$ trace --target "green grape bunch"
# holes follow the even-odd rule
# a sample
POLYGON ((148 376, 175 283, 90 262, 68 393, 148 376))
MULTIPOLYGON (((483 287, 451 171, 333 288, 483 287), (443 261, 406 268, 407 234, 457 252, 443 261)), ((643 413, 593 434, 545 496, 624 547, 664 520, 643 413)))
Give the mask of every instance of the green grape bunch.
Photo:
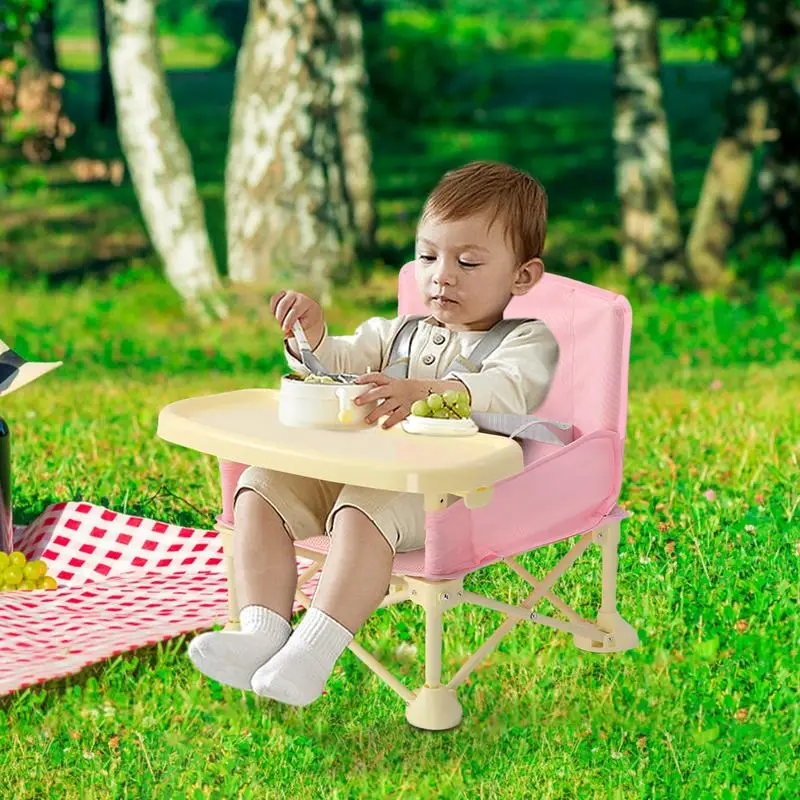
POLYGON ((414 402, 411 407, 411 412, 413 416, 441 419, 468 419, 471 414, 469 396, 466 391, 447 390, 442 394, 431 392, 425 400, 419 400, 414 402))
POLYGON ((41 560, 27 561, 26 555, 18 550, 9 554, 0 551, 0 591, 9 591, 52 590, 57 588, 57 583, 53 577, 47 575, 47 565, 41 560))

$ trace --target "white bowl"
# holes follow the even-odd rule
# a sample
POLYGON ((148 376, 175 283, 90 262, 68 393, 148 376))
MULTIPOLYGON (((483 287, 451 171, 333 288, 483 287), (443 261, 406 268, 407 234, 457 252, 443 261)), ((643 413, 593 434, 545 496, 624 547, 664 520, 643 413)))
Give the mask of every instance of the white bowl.
POLYGON ((282 424, 291 427, 305 427, 341 430, 361 429, 371 427, 363 421, 377 406, 376 401, 363 405, 356 405, 351 401, 372 387, 362 384, 331 384, 313 383, 282 376, 279 397, 279 419, 282 424))
POLYGON ((470 436, 479 432, 479 428, 471 418, 459 419, 443 419, 410 415, 401 424, 402 429, 408 433, 421 435, 444 436, 470 436))

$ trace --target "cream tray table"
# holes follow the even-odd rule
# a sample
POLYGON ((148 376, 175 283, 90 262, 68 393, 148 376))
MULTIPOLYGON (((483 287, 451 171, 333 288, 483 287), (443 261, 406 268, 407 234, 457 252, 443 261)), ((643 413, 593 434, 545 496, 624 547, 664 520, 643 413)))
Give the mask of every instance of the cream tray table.
MULTIPOLYGON (((353 430, 331 430, 285 427, 278 419, 278 390, 247 389, 175 401, 160 411, 157 433, 164 440, 225 460, 341 483, 380 489, 424 494, 425 511, 434 511, 448 505, 448 495, 461 496, 469 509, 484 506, 491 500, 493 484, 523 471, 523 449, 511 438, 482 433, 461 437, 411 435, 397 425, 385 431, 379 425, 353 430)), ((433 730, 455 727, 463 715, 453 687, 441 685, 442 621, 442 596, 454 605, 457 598, 450 593, 473 597, 472 593, 454 591, 461 582, 408 578, 398 584, 407 587, 390 593, 380 605, 384 607, 413 597, 426 608, 425 685, 413 693, 362 647, 353 641, 349 648, 408 703, 405 717, 416 727, 433 730)), ((228 573, 231 620, 238 618, 232 574, 231 531, 223 534, 228 573)), ((456 677, 462 681, 482 656, 478 652, 456 677)), ((475 595, 472 601, 501 610, 505 605, 475 595)), ((315 556, 298 542, 295 549, 302 556, 315 556)), ((299 590, 295 596, 307 605, 307 600, 299 590)), ((526 619, 530 612, 526 608, 521 612, 526 619)))
POLYGON ((492 485, 521 471, 523 467, 523 453, 517 442, 506 437, 481 433, 463 437, 435 437, 408 434, 397 425, 385 431, 379 425, 353 430, 332 430, 286 427, 278 419, 278 391, 270 389, 247 389, 176 401, 165 407, 159 415, 157 435, 167 441, 227 460, 340 483, 394 491, 424 494, 426 510, 437 510, 444 505, 448 494, 463 496, 468 507, 478 507, 490 502, 492 485))

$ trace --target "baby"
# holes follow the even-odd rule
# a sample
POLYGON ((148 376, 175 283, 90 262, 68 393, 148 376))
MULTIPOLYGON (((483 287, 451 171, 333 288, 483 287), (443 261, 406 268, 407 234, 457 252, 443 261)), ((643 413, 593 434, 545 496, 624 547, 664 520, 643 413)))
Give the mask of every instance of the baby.
MULTIPOLYGON (((329 371, 357 373, 366 389, 355 402, 379 401, 366 422, 389 428, 406 418, 414 401, 451 389, 469 392, 472 411, 530 415, 544 400, 556 368, 559 350, 552 334, 540 320, 501 321, 511 297, 529 292, 543 274, 542 252, 546 233, 547 201, 543 187, 530 176, 506 165, 480 161, 446 174, 426 201, 417 229, 415 270, 418 287, 429 317, 370 318, 351 336, 328 336, 321 305, 303 294, 282 290, 271 299, 271 310, 283 329, 288 364, 297 372, 306 372, 290 332, 299 319, 316 354, 329 371), (489 349, 475 347, 492 328, 503 333, 489 349), (399 334, 413 328, 406 356, 396 351, 399 334)), ((392 492, 341 484, 252 467, 241 475, 234 501, 233 557, 241 630, 202 633, 190 644, 189 655, 198 670, 218 681, 293 705, 306 706, 320 696, 336 662, 356 632, 386 596, 394 554, 424 547, 425 517, 422 494, 392 492), (293 541, 323 534, 333 537, 313 603, 293 632, 290 622, 297 577, 293 541)))

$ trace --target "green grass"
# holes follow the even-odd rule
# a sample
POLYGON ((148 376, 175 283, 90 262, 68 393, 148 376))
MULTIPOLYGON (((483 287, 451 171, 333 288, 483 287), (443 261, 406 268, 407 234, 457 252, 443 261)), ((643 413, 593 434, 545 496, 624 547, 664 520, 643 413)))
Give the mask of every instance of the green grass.
MULTIPOLYGON (((797 745, 796 688, 800 414, 800 372, 796 359, 800 332, 795 299, 774 293, 741 305, 665 298, 636 306, 629 429, 622 503, 634 514, 623 526, 619 594, 620 610, 640 633, 642 645, 630 653, 602 656, 581 653, 563 633, 519 626, 461 692, 466 717, 459 730, 435 735, 416 732, 404 723, 402 703, 349 653, 342 656, 324 698, 304 711, 281 706, 210 683, 190 668, 181 637, 0 700, 0 787, 17 800, 57 798, 404 797, 531 797, 587 797, 786 798, 798 776, 791 749, 797 745)), ((77 497, 180 524, 207 526, 219 507, 214 460, 167 444, 155 438, 156 416, 163 405, 180 397, 251 386, 275 386, 281 363, 279 335, 255 299, 227 322, 200 332, 180 317, 174 295, 157 276, 141 269, 57 292, 35 284, 2 290, 4 331, 25 354, 66 359, 64 367, 4 402, 2 411, 16 433, 17 520, 31 521, 47 503, 77 497)), ((423 618, 410 606, 376 613, 358 639, 390 663, 412 687, 422 681, 421 664, 394 652, 401 640, 419 643, 423 618)), ((345 331, 369 313, 392 313, 393 275, 378 271, 365 287, 340 290, 329 313, 333 332, 345 331)), ((448 614, 444 666, 449 675, 499 622, 494 612, 462 608, 448 614)), ((599 600, 598 555, 594 550, 559 585, 560 595, 588 615, 599 600)), ((524 585, 497 565, 467 580, 469 588, 510 601, 523 597, 524 585)), ((549 570, 568 547, 562 542, 523 559, 536 575, 549 570)))
MULTIPOLYGON (((457 731, 434 735, 415 732, 404 723, 402 703, 349 653, 340 660, 324 698, 305 711, 282 707, 210 683, 189 667, 184 637, 85 669, 78 675, 0 699, 0 796, 20 800, 52 798, 439 797, 788 798, 798 781, 796 696, 800 402, 800 317, 796 292, 759 287, 731 300, 635 296, 629 429, 621 502, 634 514, 623 526, 619 594, 620 610, 641 634, 640 649, 607 657, 581 653, 563 634, 519 625, 461 693, 466 718, 457 731)), ((5 196, 0 228, 0 335, 28 357, 64 358, 64 367, 1 403, 15 434, 16 519, 31 522, 48 503, 78 498, 180 524, 208 526, 219 504, 215 461, 156 439, 158 409, 180 397, 252 386, 275 386, 282 363, 280 340, 260 294, 236 300, 232 319, 203 330, 182 317, 177 299, 158 274, 130 185, 77 184, 61 161, 42 168, 23 167, 14 179, 30 188, 5 196)), ((364 286, 339 287, 328 315, 332 333, 351 331, 366 315, 394 313, 395 269, 410 253, 416 212, 443 169, 483 156, 510 161, 541 176, 551 196, 548 268, 615 288, 625 288, 618 274, 611 126, 609 63, 567 61, 560 57, 499 60, 496 90, 464 118, 395 130, 384 125, 375 141, 381 252, 364 286)), ((224 263, 222 186, 232 75, 183 39, 165 55, 181 124, 190 147, 218 258, 224 263)), ((726 75, 711 64, 668 64, 664 72, 681 209, 690 214, 719 124, 726 75)), ((96 83, 89 51, 64 43, 70 114, 79 125, 66 157, 118 157, 115 135, 92 124, 96 83)), ((422 618, 412 606, 377 613, 359 635, 360 642, 390 662, 412 687, 422 681, 421 664, 394 652, 400 640, 420 641, 422 618)), ((445 675, 497 625, 497 614, 461 608, 446 618, 445 675)), ((598 554, 593 551, 559 585, 559 594, 589 616, 599 600, 598 554)), ((522 597, 523 584, 497 565, 468 579, 468 587, 510 602, 522 597)), ((770 274, 772 261, 758 238, 744 237, 733 254, 738 269, 770 274)), ((562 542, 523 559, 536 575, 547 572, 568 547, 562 542)))

